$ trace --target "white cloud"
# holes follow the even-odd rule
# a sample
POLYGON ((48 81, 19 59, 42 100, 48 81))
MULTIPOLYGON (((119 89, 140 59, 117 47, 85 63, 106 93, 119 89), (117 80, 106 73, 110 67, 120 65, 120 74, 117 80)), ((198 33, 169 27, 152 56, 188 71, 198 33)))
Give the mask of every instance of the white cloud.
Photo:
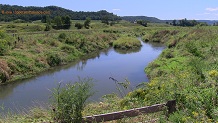
POLYGON ((204 10, 211 11, 218 11, 218 7, 214 8, 207 8, 204 10))
POLYGON ((120 9, 111 9, 114 11, 120 11, 120 9))
POLYGON ((212 13, 204 12, 206 13, 198 14, 196 15, 210 15, 212 13))

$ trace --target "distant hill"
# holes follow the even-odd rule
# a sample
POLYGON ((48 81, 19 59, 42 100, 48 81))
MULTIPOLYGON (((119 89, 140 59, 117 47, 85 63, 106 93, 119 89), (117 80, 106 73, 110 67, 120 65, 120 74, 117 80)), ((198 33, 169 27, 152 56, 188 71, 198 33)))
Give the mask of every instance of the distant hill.
POLYGON ((204 22, 208 24, 209 25, 213 25, 213 24, 218 22, 218 20, 196 20, 199 22, 204 22))
POLYGON ((140 16, 122 16, 121 18, 124 20, 128 21, 133 22, 136 20, 143 20, 155 23, 165 23, 165 21, 159 19, 154 17, 140 16))
POLYGON ((118 16, 103 10, 96 12, 88 12, 78 11, 80 12, 70 10, 55 6, 40 7, 32 6, 25 7, 21 6, 13 5, 6 5, 0 4, 0 21, 10 21, 18 19, 21 19, 27 21, 31 20, 29 21, 39 20, 44 16, 49 16, 52 18, 54 18, 56 16, 64 16, 68 15, 71 19, 76 20, 85 20, 87 16, 88 17, 89 17, 93 20, 100 20, 104 17, 106 17, 110 20, 118 20, 122 19, 118 16))

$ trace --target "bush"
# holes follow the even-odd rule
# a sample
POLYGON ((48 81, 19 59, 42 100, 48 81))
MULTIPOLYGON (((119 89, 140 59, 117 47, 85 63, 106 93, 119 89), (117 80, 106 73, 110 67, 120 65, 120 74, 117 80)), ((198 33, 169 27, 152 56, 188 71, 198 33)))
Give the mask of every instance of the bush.
POLYGON ((60 88, 61 85, 60 85, 53 91, 53 95, 54 99, 53 100, 53 105, 57 108, 55 108, 53 113, 54 119, 58 122, 63 122, 81 123, 82 119, 82 112, 85 106, 85 103, 88 98, 93 95, 92 89, 93 85, 92 86, 93 79, 89 78, 81 79, 79 77, 79 81, 74 84, 67 84, 64 87, 60 88))
POLYGON ((47 63, 51 66, 56 66, 61 64, 61 59, 58 54, 51 54, 49 55, 48 55, 47 59, 47 63))
POLYGON ((61 35, 60 33, 58 38, 61 39, 66 39, 67 35, 65 33, 61 33, 61 35))
POLYGON ((75 23, 75 27, 77 27, 77 29, 81 29, 83 26, 83 24, 79 23, 75 23))
POLYGON ((52 25, 46 24, 46 27, 44 31, 50 31, 52 27, 50 26, 52 25))

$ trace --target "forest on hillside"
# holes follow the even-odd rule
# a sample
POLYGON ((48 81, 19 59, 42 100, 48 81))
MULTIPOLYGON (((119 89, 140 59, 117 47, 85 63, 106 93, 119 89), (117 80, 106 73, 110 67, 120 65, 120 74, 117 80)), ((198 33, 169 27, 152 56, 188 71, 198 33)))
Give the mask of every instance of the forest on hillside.
POLYGON ((17 19, 21 19, 25 21, 30 21, 41 20, 43 16, 49 16, 52 18, 56 17, 57 16, 68 16, 73 20, 84 20, 88 17, 92 19, 93 20, 100 20, 103 18, 107 18, 112 21, 113 20, 120 20, 122 19, 118 16, 108 12, 106 10, 102 10, 95 12, 90 12, 78 11, 80 12, 70 10, 55 6, 51 6, 41 7, 30 6, 26 7, 14 5, 6 5, 0 4, 0 21, 3 21, 7 22, 12 21, 17 19))

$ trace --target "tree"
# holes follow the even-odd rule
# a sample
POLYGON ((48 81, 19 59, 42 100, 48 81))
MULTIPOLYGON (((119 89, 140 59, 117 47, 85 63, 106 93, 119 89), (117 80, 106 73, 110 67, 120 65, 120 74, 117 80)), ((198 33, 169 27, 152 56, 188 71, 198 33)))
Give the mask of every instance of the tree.
POLYGON ((88 17, 87 19, 86 17, 86 21, 84 23, 84 27, 87 29, 89 29, 91 20, 92 19, 88 17))
POLYGON ((145 27, 147 27, 147 22, 144 20, 137 20, 137 24, 139 24, 145 27))
POLYGON ((46 16, 46 23, 50 25, 51 25, 51 21, 52 21, 50 17, 48 16, 46 16))
POLYGON ((75 23, 75 27, 77 27, 77 29, 80 29, 84 26, 80 23, 75 23))
POLYGON ((60 17, 62 18, 63 26, 64 29, 69 29, 71 25, 71 20, 69 16, 62 16, 64 17, 60 17))
POLYGON ((172 23, 173 27, 174 26, 178 25, 176 24, 176 20, 173 20, 172 23))
POLYGON ((102 21, 101 19, 102 23, 108 24, 106 25, 109 25, 109 17, 107 16, 102 17, 102 21))
POLYGON ((41 20, 42 23, 46 23, 46 16, 43 16, 41 20))
POLYGON ((60 16, 56 16, 54 19, 55 24, 57 29, 61 29, 62 27, 62 20, 60 16))
POLYGON ((71 25, 71 20, 69 16, 66 16, 64 23, 64 24, 69 25, 71 25))

